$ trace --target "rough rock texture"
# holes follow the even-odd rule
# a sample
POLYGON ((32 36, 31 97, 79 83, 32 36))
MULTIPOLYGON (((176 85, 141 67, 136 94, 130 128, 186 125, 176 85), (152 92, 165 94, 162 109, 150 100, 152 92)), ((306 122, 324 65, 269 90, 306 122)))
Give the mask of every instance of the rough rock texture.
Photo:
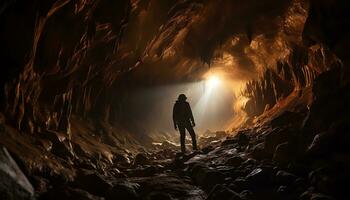
POLYGON ((350 41, 350 2, 346 0, 268 0, 264 1, 248 0, 188 0, 184 1, 142 0, 120 0, 116 1, 98 0, 32 0, 6 0, 0 2, 0 112, 0 143, 8 149, 15 161, 3 150, 1 188, 6 199, 11 199, 14 193, 24 198, 30 197, 33 192, 25 178, 13 177, 10 171, 20 172, 15 162, 33 185, 37 197, 44 199, 50 198, 65 199, 112 199, 119 195, 132 199, 219 199, 229 196, 233 199, 335 199, 346 199, 350 174, 349 147, 350 57, 349 49, 350 41), (183 155, 177 154, 178 147, 170 142, 164 142, 157 146, 152 145, 152 139, 142 127, 143 123, 128 110, 139 103, 139 99, 133 99, 129 92, 141 86, 153 87, 199 80, 209 68, 224 68, 228 78, 246 85, 238 96, 245 100, 235 112, 244 111, 243 128, 207 137, 199 138, 203 150, 183 155), (14 185, 13 189, 21 192, 9 192, 9 184, 14 185))
POLYGON ((12 158, 8 152, 7 149, 0 145, 0 180, 1 178, 0 187, 0 194, 1 199, 5 199, 14 200, 16 199, 21 200, 32 199, 34 196, 34 191, 33 187, 26 177, 12 158))

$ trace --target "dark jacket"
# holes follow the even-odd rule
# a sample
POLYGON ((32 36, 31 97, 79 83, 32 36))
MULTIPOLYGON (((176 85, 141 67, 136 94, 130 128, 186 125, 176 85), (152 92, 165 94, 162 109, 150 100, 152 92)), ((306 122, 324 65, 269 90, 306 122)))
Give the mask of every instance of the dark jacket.
POLYGON ((194 120, 191 108, 188 102, 184 101, 179 101, 179 100, 174 104, 173 111, 173 116, 174 124, 181 124, 191 122, 194 124, 194 120))

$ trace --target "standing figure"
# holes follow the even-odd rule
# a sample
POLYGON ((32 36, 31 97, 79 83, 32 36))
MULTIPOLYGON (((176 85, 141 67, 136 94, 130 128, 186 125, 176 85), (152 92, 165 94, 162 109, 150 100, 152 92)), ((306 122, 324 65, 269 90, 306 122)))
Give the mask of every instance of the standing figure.
POLYGON ((191 108, 189 104, 186 100, 187 98, 184 94, 180 94, 178 98, 178 99, 174 105, 173 110, 173 119, 175 130, 179 130, 180 134, 181 149, 182 153, 185 153, 186 149, 185 144, 185 134, 186 136, 185 130, 187 129, 192 139, 192 144, 193 150, 197 150, 196 136, 193 128, 195 124, 191 108))

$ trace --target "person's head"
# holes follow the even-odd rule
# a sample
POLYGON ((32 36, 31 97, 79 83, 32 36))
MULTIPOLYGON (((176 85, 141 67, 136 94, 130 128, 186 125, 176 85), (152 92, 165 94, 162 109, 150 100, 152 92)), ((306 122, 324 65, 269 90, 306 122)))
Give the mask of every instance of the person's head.
POLYGON ((178 101, 186 101, 187 98, 185 94, 180 94, 178 97, 178 101))

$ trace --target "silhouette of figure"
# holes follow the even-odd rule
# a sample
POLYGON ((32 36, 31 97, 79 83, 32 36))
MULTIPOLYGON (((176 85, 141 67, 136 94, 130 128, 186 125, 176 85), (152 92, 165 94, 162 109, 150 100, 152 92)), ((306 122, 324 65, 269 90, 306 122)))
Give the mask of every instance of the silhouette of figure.
POLYGON ((178 99, 174 105, 173 110, 173 118, 174 126, 175 130, 179 130, 180 134, 181 150, 184 154, 186 150, 185 145, 185 130, 187 129, 192 139, 192 144, 193 150, 197 150, 197 145, 195 132, 193 128, 195 124, 192 112, 190 105, 186 100, 187 98, 184 94, 180 94, 178 98, 178 99))

